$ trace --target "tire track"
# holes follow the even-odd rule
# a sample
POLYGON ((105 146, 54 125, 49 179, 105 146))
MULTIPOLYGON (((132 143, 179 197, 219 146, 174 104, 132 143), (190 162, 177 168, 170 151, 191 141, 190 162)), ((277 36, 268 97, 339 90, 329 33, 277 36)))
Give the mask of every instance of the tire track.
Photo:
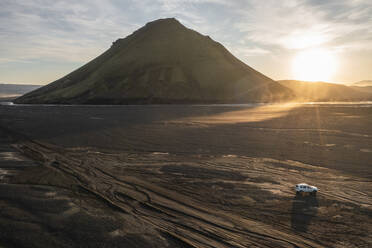
POLYGON ((193 247, 243 247, 247 246, 268 247, 322 247, 322 245, 294 234, 284 233, 271 226, 218 210, 211 209, 204 205, 176 192, 170 191, 137 178, 114 175, 103 169, 72 157, 60 150, 55 150, 44 145, 40 145, 34 142, 28 142, 20 146, 21 151, 28 149, 39 155, 35 156, 43 161, 45 165, 73 176, 76 180, 79 186, 92 193, 113 207, 150 223, 161 230, 193 247), (135 200, 132 202, 118 198, 119 194, 135 200), (107 185, 111 187, 107 191, 107 185))

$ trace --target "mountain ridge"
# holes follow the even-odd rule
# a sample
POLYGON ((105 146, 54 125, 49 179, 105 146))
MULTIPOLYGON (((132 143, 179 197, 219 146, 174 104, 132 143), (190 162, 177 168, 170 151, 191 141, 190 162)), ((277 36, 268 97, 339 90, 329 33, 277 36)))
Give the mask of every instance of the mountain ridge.
POLYGON ((14 84, 4 83, 0 83, 0 97, 9 96, 21 95, 36 89, 40 87, 42 87, 42 85, 24 84, 14 84))
POLYGON ((290 88, 296 95, 296 100, 299 101, 367 101, 372 100, 372 96, 371 92, 364 91, 358 89, 364 87, 352 87, 340 84, 331 83, 325 82, 311 82, 295 80, 279 80, 278 82, 284 86, 290 88))
POLYGON ((363 81, 359 81, 351 84, 351 86, 365 87, 369 87, 372 86, 372 80, 361 80, 363 81))

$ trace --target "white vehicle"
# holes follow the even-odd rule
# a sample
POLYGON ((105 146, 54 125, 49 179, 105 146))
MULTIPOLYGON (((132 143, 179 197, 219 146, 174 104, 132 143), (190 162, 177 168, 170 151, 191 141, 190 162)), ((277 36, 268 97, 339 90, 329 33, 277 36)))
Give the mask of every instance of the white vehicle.
POLYGON ((310 194, 315 196, 318 190, 318 188, 314 186, 309 185, 305 183, 299 183, 301 184, 297 184, 295 188, 296 192, 296 194, 310 193, 310 194))

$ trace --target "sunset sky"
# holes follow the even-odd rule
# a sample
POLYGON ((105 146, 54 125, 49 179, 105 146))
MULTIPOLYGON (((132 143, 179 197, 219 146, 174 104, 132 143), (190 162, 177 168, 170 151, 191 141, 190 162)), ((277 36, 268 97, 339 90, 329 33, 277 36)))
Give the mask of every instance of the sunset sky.
POLYGON ((321 80, 339 83, 348 83, 364 80, 372 80, 372 0, 366 0, 225 0, 144 0, 140 1, 120 0, 106 0, 55 1, 37 0, 20 1, 14 0, 1 0, 0 5, 0 83, 47 84, 76 69, 109 48, 114 40, 128 35, 148 22, 160 18, 175 17, 186 26, 211 37, 225 46, 237 57, 255 69, 276 80, 284 79, 321 80))

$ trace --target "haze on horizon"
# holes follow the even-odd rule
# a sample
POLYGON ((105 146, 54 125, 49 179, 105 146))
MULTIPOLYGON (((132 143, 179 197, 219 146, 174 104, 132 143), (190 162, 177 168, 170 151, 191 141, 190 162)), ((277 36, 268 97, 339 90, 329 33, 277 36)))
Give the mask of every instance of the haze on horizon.
POLYGON ((266 1, 252 0, 227 1, 221 0, 197 0, 117 1, 59 1, 51 2, 43 0, 21 1, 4 0, 0 4, 0 83, 47 84, 76 69, 109 48, 112 42, 118 38, 125 37, 149 21, 167 17, 175 17, 186 26, 211 37, 225 46, 236 56, 250 66, 275 80, 288 79, 349 83, 372 78, 372 2, 367 0, 292 0, 280 1, 270 0, 266 1))

